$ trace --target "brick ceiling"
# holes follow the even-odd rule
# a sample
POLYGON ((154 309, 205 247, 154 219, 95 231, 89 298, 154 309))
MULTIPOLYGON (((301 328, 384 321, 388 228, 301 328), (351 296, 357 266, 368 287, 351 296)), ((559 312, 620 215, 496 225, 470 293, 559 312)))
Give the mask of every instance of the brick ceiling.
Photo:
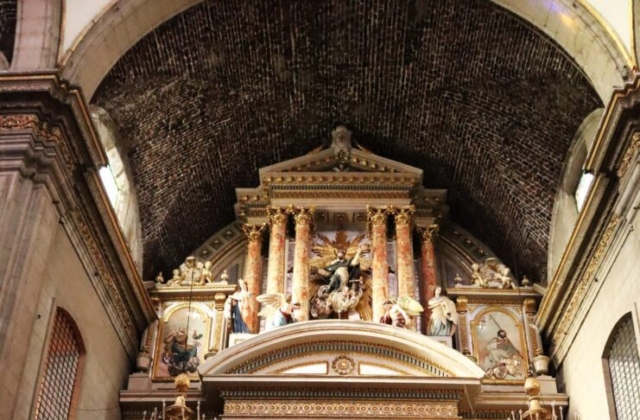
POLYGON ((313 148, 340 122, 349 125, 363 145, 376 153, 423 169, 425 187, 448 188, 452 219, 489 245, 518 274, 544 281, 553 201, 569 143, 583 119, 601 103, 583 73, 559 46, 528 23, 486 0, 380 1, 242 1, 222 0, 203 3, 177 16, 150 33, 121 58, 102 83, 93 101, 109 111, 130 151, 142 220, 145 278, 153 278, 160 268, 167 272, 220 228, 234 219, 235 187, 258 185, 258 168, 306 153, 313 148))

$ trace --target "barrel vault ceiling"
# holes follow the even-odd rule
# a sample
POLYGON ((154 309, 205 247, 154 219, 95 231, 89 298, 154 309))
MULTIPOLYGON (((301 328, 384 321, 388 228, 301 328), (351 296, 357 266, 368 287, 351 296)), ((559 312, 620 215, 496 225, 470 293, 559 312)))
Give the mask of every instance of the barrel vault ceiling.
POLYGON ((448 188, 451 218, 489 245, 516 273, 544 281, 552 207, 564 160, 575 131, 589 112, 602 105, 587 79, 567 54, 537 29, 488 0, 301 1, 223 0, 206 2, 177 15, 147 35, 116 63, 91 101, 109 111, 129 152, 138 193, 144 242, 144 277, 152 279, 158 270, 169 270, 220 228, 234 220, 235 187, 258 185, 258 168, 304 154, 319 144, 337 124, 348 124, 361 144, 373 152, 423 169, 426 188, 448 188))

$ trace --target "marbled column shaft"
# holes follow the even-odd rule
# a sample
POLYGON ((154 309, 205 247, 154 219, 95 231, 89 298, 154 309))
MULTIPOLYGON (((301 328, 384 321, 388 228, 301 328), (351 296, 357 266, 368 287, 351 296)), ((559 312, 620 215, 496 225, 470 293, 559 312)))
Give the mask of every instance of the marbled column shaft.
POLYGON ((285 249, 286 229, 287 215, 282 209, 269 207, 267 210, 270 221, 270 235, 267 278, 267 288, 266 293, 270 294, 279 293, 285 293, 284 280, 285 249))
POLYGON ((301 307, 300 311, 296 315, 298 321, 307 321, 309 317, 309 290, 310 268, 309 264, 311 232, 313 219, 314 209, 295 208, 290 207, 288 211, 294 215, 295 225, 295 239, 292 296, 292 303, 300 303, 301 307))
POLYGON ((428 303, 430 299, 434 297, 436 285, 436 264, 434 242, 436 238, 439 227, 435 224, 427 227, 419 228, 421 236, 421 266, 423 286, 422 302, 421 303, 424 308, 424 312, 423 333, 427 334, 427 329, 429 324, 430 312, 428 308, 428 303))
POLYGON ((411 232, 412 216, 415 210, 413 206, 408 206, 397 210, 395 213, 396 241, 397 245, 397 262, 398 296, 407 296, 415 299, 414 273, 413 270, 413 250, 411 236, 411 232))
POLYGON ((372 294, 373 318, 374 322, 378 322, 384 314, 383 305, 388 296, 388 273, 387 250, 387 212, 385 208, 378 208, 376 209, 368 207, 367 212, 372 245, 372 294))
POLYGON ((244 280, 247 284, 247 288, 250 294, 250 303, 246 311, 246 317, 245 322, 250 332, 255 334, 259 332, 259 325, 257 313, 258 304, 256 298, 261 292, 262 268, 263 263, 261 254, 262 240, 262 235, 265 225, 253 225, 245 224, 242 229, 247 237, 247 256, 245 264, 245 275, 244 280))

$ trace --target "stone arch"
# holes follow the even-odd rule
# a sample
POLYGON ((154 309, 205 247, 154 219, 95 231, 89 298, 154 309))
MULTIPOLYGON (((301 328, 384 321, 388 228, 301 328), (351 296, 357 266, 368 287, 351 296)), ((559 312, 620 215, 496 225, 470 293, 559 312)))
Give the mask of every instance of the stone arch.
POLYGON ((381 372, 389 373, 395 370, 399 376, 480 379, 485 375, 481 368, 460 353, 432 339, 415 332, 370 322, 356 321, 325 320, 293 324, 264 333, 229 348, 212 357, 198 369, 205 382, 207 378, 222 375, 272 375, 281 376, 302 366, 324 363, 328 364, 326 373, 315 372, 317 376, 339 376, 345 374, 371 377, 376 376, 374 367, 371 375, 362 374, 363 367, 378 366, 381 372), (331 364, 341 357, 346 357, 351 370, 347 373, 341 372, 340 367, 331 364))
POLYGON ((13 56, 11 63, 11 70, 21 71, 28 70, 51 69, 55 68, 57 59, 60 37, 62 14, 62 0, 20 0, 18 4, 18 14, 13 56))
MULTIPOLYGON (((99 84, 111 68, 136 42, 165 21, 202 1, 198 0, 134 0, 126 2, 115 2, 84 34, 64 56, 61 61, 64 78, 81 87, 86 97, 91 98, 99 84)), ((561 0, 553 0, 549 2, 524 2, 517 0, 491 0, 499 5, 523 18, 555 40, 577 63, 583 70, 594 86, 603 102, 608 102, 612 86, 621 84, 629 67, 633 65, 632 61, 614 38, 588 10, 578 3, 568 6, 561 0)))

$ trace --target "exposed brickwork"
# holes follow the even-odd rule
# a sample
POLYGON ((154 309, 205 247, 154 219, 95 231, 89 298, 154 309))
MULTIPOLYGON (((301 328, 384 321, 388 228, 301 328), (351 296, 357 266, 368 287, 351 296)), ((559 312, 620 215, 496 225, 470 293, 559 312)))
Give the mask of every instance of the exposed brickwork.
POLYGON ((15 38, 17 10, 17 0, 0 0, 0 50, 10 64, 12 58, 15 38))
POLYGON ((363 145, 377 153, 424 169, 426 187, 448 188, 453 219, 484 241, 517 272, 537 279, 544 276, 551 212, 560 172, 570 141, 584 117, 601 103, 583 74, 552 41, 525 22, 488 1, 372 1, 290 2, 221 0, 198 5, 159 27, 130 50, 111 71, 93 99, 112 114, 124 139, 129 142, 139 196, 145 244, 145 276, 151 278, 156 269, 174 266, 218 229, 233 220, 234 187, 257 185, 257 168, 297 156, 313 148, 338 122, 350 125, 363 145))

